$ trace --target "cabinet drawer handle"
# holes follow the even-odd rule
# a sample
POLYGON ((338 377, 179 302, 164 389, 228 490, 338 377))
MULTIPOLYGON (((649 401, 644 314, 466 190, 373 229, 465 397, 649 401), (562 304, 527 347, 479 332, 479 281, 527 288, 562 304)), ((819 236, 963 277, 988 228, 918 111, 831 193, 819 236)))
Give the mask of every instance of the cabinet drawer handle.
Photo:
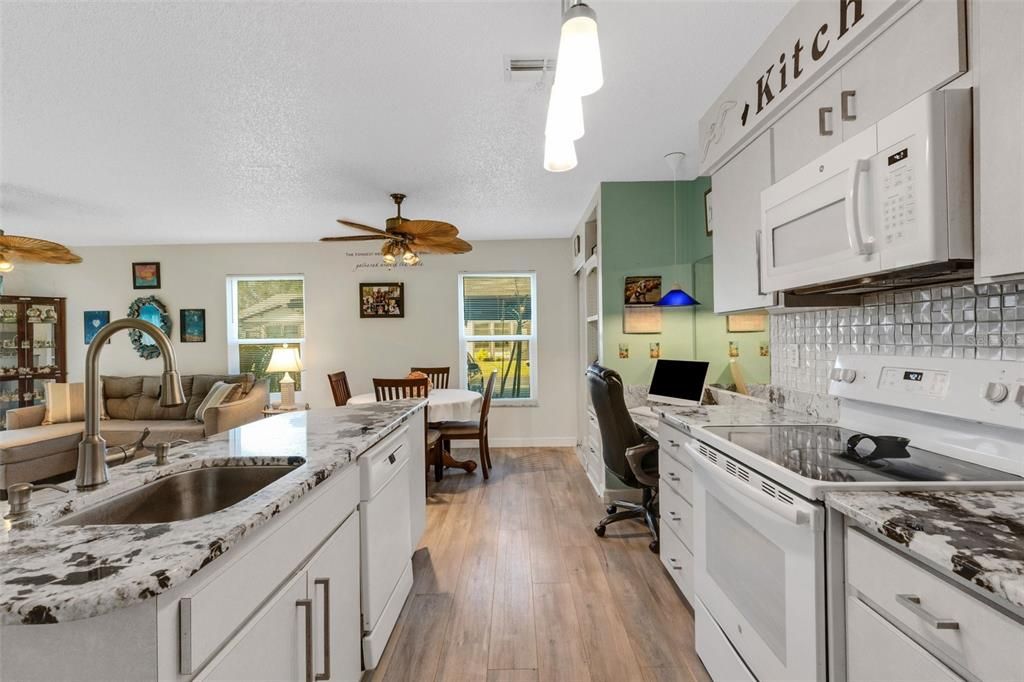
POLYGON ((821 107, 818 112, 819 134, 822 136, 831 136, 833 133, 832 129, 826 129, 826 115, 831 114, 833 110, 832 107, 821 107))
POLYGON ((314 588, 319 585, 323 587, 324 596, 323 615, 323 664, 324 672, 315 674, 315 680, 330 680, 331 674, 331 643, 330 606, 330 578, 320 578, 314 580, 314 588))
POLYGON ((856 116, 851 105, 855 103, 854 99, 856 95, 856 90, 845 90, 841 92, 841 119, 844 121, 852 121, 856 120, 856 116))
POLYGON ((674 558, 669 558, 669 561, 672 565, 672 569, 675 570, 682 570, 682 566, 678 564, 680 563, 674 558))
POLYGON ((681 516, 676 513, 672 511, 669 511, 669 516, 672 521, 677 521, 681 520, 681 516))
POLYGON ((304 609, 305 643, 305 678, 306 682, 314 682, 313 657, 313 616, 312 611, 313 607, 313 603, 311 599, 302 599, 296 601, 296 606, 300 608, 304 609))
POLYGON ((667 476, 670 480, 674 482, 678 482, 681 480, 679 476, 674 473, 670 471, 671 472, 667 472, 667 476))
POLYGON ((674 440, 670 439, 668 441, 667 440, 668 444, 671 448, 678 448, 679 444, 674 440))
POLYGON ((919 596, 910 594, 898 594, 896 597, 897 602, 923 620, 929 623, 932 628, 940 630, 958 630, 960 626, 957 621, 949 619, 942 619, 938 618, 921 606, 921 599, 919 596))

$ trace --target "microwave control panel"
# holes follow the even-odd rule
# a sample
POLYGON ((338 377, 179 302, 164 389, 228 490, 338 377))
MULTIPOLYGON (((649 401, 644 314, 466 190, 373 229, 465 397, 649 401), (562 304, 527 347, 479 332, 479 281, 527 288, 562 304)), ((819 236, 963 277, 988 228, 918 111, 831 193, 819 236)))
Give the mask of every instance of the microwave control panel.
POLYGON ((913 160, 908 146, 903 146, 887 154, 878 155, 876 163, 886 163, 882 171, 882 192, 884 197, 882 207, 882 238, 885 244, 901 243, 906 236, 913 234, 916 220, 914 185, 914 173, 913 160))
POLYGON ((948 391, 950 384, 950 375, 948 371, 929 369, 916 369, 897 367, 883 367, 879 382, 879 389, 933 397, 944 397, 948 391))

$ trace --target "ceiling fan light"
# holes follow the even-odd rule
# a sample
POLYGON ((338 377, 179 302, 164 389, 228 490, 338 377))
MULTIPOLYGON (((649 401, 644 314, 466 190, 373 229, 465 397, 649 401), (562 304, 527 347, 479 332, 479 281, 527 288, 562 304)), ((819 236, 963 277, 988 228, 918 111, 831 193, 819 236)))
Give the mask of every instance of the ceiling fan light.
POLYGON ((14 270, 15 267, 13 263, 7 259, 7 258, 4 254, 0 254, 0 273, 8 273, 14 270))
POLYGON ((565 140, 578 140, 584 136, 584 122, 581 97, 564 85, 556 82, 551 89, 545 129, 545 135, 550 138, 555 138, 565 140))
POLYGON ((410 265, 414 264, 414 263, 418 258, 415 253, 411 250, 406 250, 402 257, 404 263, 410 265))
POLYGON ((577 158, 573 140, 546 136, 544 152, 544 169, 551 172, 563 172, 571 170, 577 166, 577 158))
POLYGON ((388 265, 392 265, 396 263, 396 258, 393 254, 389 253, 385 253, 382 257, 384 263, 388 265))
POLYGON ((585 3, 578 3, 571 6, 563 16, 556 66, 556 82, 560 81, 572 91, 581 96, 591 95, 603 86, 603 72, 600 51, 596 13, 585 3))

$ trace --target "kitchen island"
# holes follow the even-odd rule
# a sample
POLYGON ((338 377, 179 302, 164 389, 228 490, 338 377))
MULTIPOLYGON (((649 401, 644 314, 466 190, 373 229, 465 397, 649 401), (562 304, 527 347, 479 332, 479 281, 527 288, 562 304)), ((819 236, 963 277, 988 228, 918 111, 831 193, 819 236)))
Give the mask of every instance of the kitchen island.
MULTIPOLYGON (((0 536, 0 631, 1 677, 15 679, 192 679, 220 679, 251 674, 231 664, 245 658, 258 662, 260 650, 290 666, 323 668, 333 656, 337 680, 346 651, 358 672, 360 635, 370 629, 360 625, 360 566, 368 541, 361 478, 381 477, 380 472, 360 471, 359 460, 375 458, 383 447, 385 467, 403 447, 402 498, 410 501, 397 543, 408 560, 422 533, 425 504, 423 476, 423 401, 407 400, 358 407, 332 408, 281 415, 173 449, 167 464, 158 467, 151 456, 111 469, 111 483, 94 491, 39 494, 28 517, 5 521, 0 536), (219 511, 172 522, 75 524, 75 516, 166 477, 203 468, 280 467, 283 474, 251 495, 219 511), (274 654, 282 647, 248 646, 243 639, 263 624, 265 632, 251 641, 286 641, 285 656, 274 654), (279 627, 265 627, 276 599, 284 594, 287 608, 279 627), (231 658, 235 649, 248 653, 231 658), (40 660, 42 649, 52 654, 40 660)), ((402 607, 396 598, 383 607, 385 621, 402 607)), ((283 670, 267 667, 261 673, 270 677, 283 670)))

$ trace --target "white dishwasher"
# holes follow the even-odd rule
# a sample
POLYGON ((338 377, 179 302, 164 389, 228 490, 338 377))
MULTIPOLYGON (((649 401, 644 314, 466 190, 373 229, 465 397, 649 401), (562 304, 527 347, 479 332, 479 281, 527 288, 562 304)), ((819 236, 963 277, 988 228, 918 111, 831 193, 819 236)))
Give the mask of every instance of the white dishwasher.
POLYGON ((363 665, 366 670, 375 669, 413 584, 410 539, 410 511, 408 469, 409 448, 406 443, 407 428, 401 428, 359 459, 361 496, 360 504, 361 546, 360 577, 363 638, 363 665))

